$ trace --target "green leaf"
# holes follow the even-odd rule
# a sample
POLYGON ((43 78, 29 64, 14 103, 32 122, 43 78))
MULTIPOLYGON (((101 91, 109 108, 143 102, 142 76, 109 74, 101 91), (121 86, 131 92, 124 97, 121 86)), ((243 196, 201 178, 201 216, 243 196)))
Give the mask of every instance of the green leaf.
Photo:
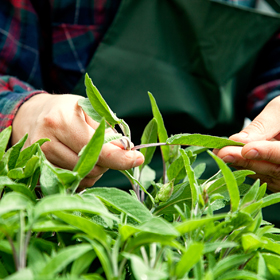
MULTIPOLYGON (((158 133, 158 137, 160 142, 165 143, 168 137, 168 136, 164 123, 163 119, 158 107, 155 99, 151 93, 149 91, 148 94, 150 99, 153 115, 153 116, 157 123, 158 133)), ((169 153, 170 147, 168 146, 161 146, 161 149, 164 160, 166 162, 168 161, 170 156, 169 153)))
POLYGON ((105 246, 107 246, 107 236, 103 228, 97 224, 92 221, 77 215, 69 214, 65 212, 55 212, 54 214, 59 218, 65 222, 79 229, 85 233, 91 238, 95 238, 105 246))
POLYGON ((251 187, 248 192, 244 195, 241 201, 240 205, 243 206, 247 204, 251 203, 256 199, 260 185, 260 181, 258 179, 251 187))
POLYGON ((181 154, 183 158, 184 163, 188 177, 190 185, 192 197, 192 209, 194 209, 196 204, 197 204, 199 195, 200 193, 197 181, 193 170, 190 164, 190 161, 188 156, 186 152, 182 149, 180 149, 181 154))
POLYGON ((217 263, 213 269, 214 280, 215 279, 216 279, 221 275, 234 268, 246 263, 253 255, 251 254, 239 254, 237 255, 231 255, 225 258, 224 258, 218 262, 217 263))
MULTIPOLYGON (((227 192, 227 186, 224 176, 213 181, 209 181, 207 185, 208 185, 207 189, 207 193, 209 194, 214 193, 222 193, 227 192)), ((246 177, 246 176, 255 174, 255 172, 248 170, 238 170, 233 172, 232 172, 235 179, 238 185, 240 185, 245 181, 246 177)))
POLYGON ((99 115, 104 117, 106 120, 108 122, 113 126, 120 123, 121 121, 111 110, 103 98, 98 90, 94 85, 88 75, 87 73, 85 76, 85 80, 86 92, 90 102, 92 106, 99 115))
POLYGON ((38 150, 45 142, 50 141, 49 139, 45 138, 44 138, 35 142, 35 143, 21 151, 19 156, 15 167, 24 167, 29 159, 38 152, 38 150))
MULTIPOLYGON (((141 138, 141 144, 157 143, 157 123, 155 119, 153 118, 148 124, 145 128, 141 138)), ((156 147, 151 147, 149 148, 141 148, 140 151, 144 156, 145 158, 145 160, 142 166, 141 167, 142 170, 144 166, 149 164, 151 161, 153 157, 153 155, 156 149, 156 147)))
POLYGON ((92 250, 92 246, 89 244, 76 244, 78 245, 69 246, 60 250, 57 254, 50 259, 46 265, 41 271, 39 275, 40 276, 49 277, 53 277, 58 273, 64 269, 69 263, 73 262, 73 261, 89 251, 92 250))
POLYGON ((112 134, 106 133, 104 139, 104 144, 105 144, 112 141, 121 139, 123 136, 122 134, 118 133, 112 134))
POLYGON ((27 133, 23 138, 18 141, 15 145, 10 148, 11 152, 9 158, 8 165, 8 169, 10 170, 16 167, 16 163, 20 154, 20 152, 28 137, 27 133))
POLYGON ((10 126, 6 128, 0 133, 0 160, 1 160, 6 150, 7 146, 8 145, 12 130, 12 127, 10 126))
POLYGON ((38 202, 34 208, 34 214, 35 218, 39 218, 41 216, 45 215, 59 211, 79 211, 87 213, 97 214, 103 217, 109 225, 112 225, 112 220, 118 220, 114 215, 110 214, 107 209, 102 207, 97 203, 93 203, 96 201, 92 199, 92 202, 88 201, 89 200, 83 199, 77 195, 70 196, 70 195, 60 195, 50 195, 42 199, 38 202))
POLYGON ((0 215, 14 211, 23 210, 32 205, 32 201, 26 196, 20 193, 15 192, 11 192, 4 195, 0 202, 0 215))
POLYGON ((122 253, 123 256, 131 261, 131 265, 133 274, 136 280, 150 279, 157 280, 167 279, 168 275, 165 271, 157 269, 153 269, 148 266, 141 258, 136 255, 127 253, 122 253))
POLYGON ((144 222, 150 220, 152 217, 152 215, 148 209, 139 201, 135 200, 135 198, 130 195, 126 192, 122 190, 114 188, 108 188, 104 187, 100 188, 96 187, 86 191, 86 194, 93 194, 103 201, 106 205, 111 207, 118 211, 118 212, 122 212, 126 214, 134 219, 139 222, 144 222))
POLYGON ((95 165, 97 161, 103 145, 104 141, 105 127, 105 123, 104 119, 103 119, 93 135, 93 136, 82 153, 78 162, 74 168, 73 171, 78 173, 81 178, 83 178, 92 170, 95 165))
POLYGON ((49 162, 45 160, 41 164, 41 168, 40 166, 41 171, 40 182, 41 189, 44 195, 52 195, 58 193, 59 193, 59 182, 58 178, 53 169, 53 168, 49 162))
POLYGON ((96 255, 94 251, 92 250, 93 251, 89 251, 78 258, 74 261, 72 266, 71 267, 71 275, 79 275, 86 272, 96 257, 96 255))
POLYGON ((168 144, 179 145, 183 145, 198 146, 210 148, 220 149, 226 146, 243 146, 246 144, 239 142, 220 137, 207 135, 197 134, 177 134, 167 139, 166 142, 168 144))
POLYGON ((280 270, 280 258, 279 254, 275 255, 277 254, 266 253, 263 253, 262 255, 267 265, 272 265, 279 270, 280 270))
POLYGON ((117 279, 117 275, 115 275, 114 274, 110 257, 104 247, 102 246, 97 242, 96 241, 85 238, 92 246, 101 264, 103 269, 106 276, 106 279, 117 279), (115 276, 115 278, 113 277, 115 276))
POLYGON ((57 220, 40 220, 42 221, 35 222, 32 227, 32 230, 36 232, 61 232, 59 231, 68 232, 74 232, 78 230, 74 227, 68 225, 57 220))
POLYGON ((153 217, 153 218, 146 222, 136 227, 138 228, 143 232, 152 233, 166 236, 177 237, 179 236, 179 232, 174 228, 172 224, 169 223, 165 220, 159 217, 153 217))
POLYGON ((13 181, 9 178, 6 176, 0 176, 0 186, 6 186, 13 190, 14 191, 22 194, 28 197, 35 202, 36 198, 34 194, 29 190, 25 184, 17 183, 13 181))
POLYGON ((178 278, 180 278, 184 277, 185 274, 189 272, 194 265, 201 259, 203 251, 204 246, 203 243, 200 243, 194 242, 189 245, 188 245, 187 249, 182 256, 180 260, 177 264, 175 268, 175 273, 178 278))
POLYGON ((235 242, 231 242, 223 241, 219 242, 220 241, 216 242, 208 242, 204 244, 204 248, 203 253, 205 254, 226 248, 234 248, 239 246, 239 244, 235 242))
POLYGON ((24 168, 15 168, 10 170, 7 175, 9 177, 12 179, 20 179, 27 178, 33 175, 38 166, 39 161, 39 157, 34 155, 26 162, 26 164, 24 168))
POLYGON ((263 200, 262 208, 267 207, 269 206, 280 202, 280 193, 275 193, 271 194, 267 196, 264 197, 263 200))
POLYGON ((259 237, 252 233, 242 234, 241 240, 242 246, 245 252, 247 253, 258 249, 259 248, 263 248, 266 242, 266 241, 259 238, 259 237))
POLYGON ((141 173, 140 183, 141 183, 143 187, 147 190, 151 185, 151 181, 152 183, 156 178, 156 172, 147 165, 145 165, 142 170, 141 173))
POLYGON ((215 280, 231 280, 235 279, 238 280, 238 279, 242 280, 246 279, 247 280, 266 280, 266 279, 252 272, 244 270, 232 270, 234 271, 229 271, 227 272, 223 275, 217 279, 215 280))
MULTIPOLYGON (((97 122, 100 123, 103 117, 102 115, 98 114, 96 110, 95 110, 91 104, 90 100, 87 98, 82 99, 84 98, 78 100, 78 104, 84 111, 88 116, 97 122)), ((109 124, 106 123, 106 128, 108 128, 110 127, 109 124)))
POLYGON ((34 278, 32 271, 28 268, 24 268, 19 271, 18 271, 11 275, 5 278, 5 280, 22 280, 24 279, 33 280, 34 278))
POLYGON ((210 217, 200 218, 199 218, 187 220, 181 223, 177 223, 179 224, 175 225, 175 229, 179 231, 181 235, 192 231, 196 229, 204 226, 207 225, 207 224, 217 220, 221 220, 225 218, 226 216, 226 214, 221 214, 210 217))
POLYGON ((184 250, 184 247, 179 243, 175 240, 173 236, 166 235, 162 235, 148 232, 138 232, 133 238, 129 238, 127 241, 126 251, 131 252, 129 251, 134 251, 138 248, 142 246, 154 243, 158 243, 162 245, 170 246, 180 250, 184 250))
POLYGON ((0 279, 2 279, 8 276, 8 272, 5 267, 2 263, 2 261, 0 261, 0 279))
POLYGON ((214 159, 218 165, 222 172, 224 176, 227 186, 231 202, 231 211, 233 212, 237 210, 239 205, 240 199, 240 195, 237 183, 232 172, 228 166, 224 163, 224 161, 211 152, 209 150, 208 152, 214 159))

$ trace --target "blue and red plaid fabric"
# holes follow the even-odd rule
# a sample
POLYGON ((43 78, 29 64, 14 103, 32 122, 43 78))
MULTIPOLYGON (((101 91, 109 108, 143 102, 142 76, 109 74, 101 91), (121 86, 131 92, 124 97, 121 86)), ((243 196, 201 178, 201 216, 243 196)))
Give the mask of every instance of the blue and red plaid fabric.
MULTIPOLYGON (((44 88, 39 55, 40 43, 38 27, 38 16, 30 0, 1 0, 0 5, 0 131, 11 124, 18 109, 22 103, 35 94, 42 92, 44 88)), ((51 34, 53 43, 52 48, 52 58, 51 77, 52 87, 56 93, 70 93, 84 72, 95 50, 113 19, 121 0, 50 0, 52 20, 51 34)), ((249 108, 251 112, 259 110, 269 100, 279 93, 280 85, 280 62, 275 59, 280 49, 278 46, 280 37, 277 36, 272 43, 272 48, 270 56, 266 63, 265 73, 258 73, 262 78, 262 83, 255 86, 249 97, 249 108)), ((219 0, 238 5, 253 7, 256 0, 219 0)))

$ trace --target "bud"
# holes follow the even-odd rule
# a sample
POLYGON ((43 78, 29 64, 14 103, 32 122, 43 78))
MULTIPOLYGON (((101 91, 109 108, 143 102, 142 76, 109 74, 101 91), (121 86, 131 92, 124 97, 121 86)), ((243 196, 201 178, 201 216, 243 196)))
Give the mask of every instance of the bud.
POLYGON ((156 195, 155 200, 156 203, 164 202, 168 200, 172 194, 174 189, 174 182, 175 178, 168 183, 164 184, 160 187, 160 189, 156 195))

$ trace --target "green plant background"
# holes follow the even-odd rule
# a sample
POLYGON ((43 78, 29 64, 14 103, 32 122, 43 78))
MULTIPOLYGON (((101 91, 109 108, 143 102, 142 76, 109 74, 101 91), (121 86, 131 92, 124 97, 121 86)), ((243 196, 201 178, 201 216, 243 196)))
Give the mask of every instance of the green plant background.
POLYGON ((138 279, 191 279, 216 280, 239 279, 280 279, 280 230, 262 218, 262 209, 280 202, 280 193, 266 195, 266 184, 261 185, 258 180, 252 184, 245 183, 246 178, 255 172, 247 170, 233 171, 220 159, 209 150, 229 145, 243 145, 226 139, 205 135, 182 134, 169 137, 154 97, 149 93, 153 114, 153 118, 146 127, 143 133, 140 150, 146 157, 143 166, 121 172, 131 184, 131 190, 125 191, 117 188, 95 187, 80 193, 75 192, 80 182, 90 171, 96 163, 103 144, 116 139, 123 141, 126 149, 131 149, 129 127, 124 121, 116 117, 87 76, 86 85, 89 98, 81 105, 88 114, 95 118, 99 118, 100 124, 89 143, 80 151, 80 158, 73 171, 58 169, 48 162, 40 148, 49 139, 42 139, 25 149, 22 148, 28 136, 23 137, 16 145, 7 149, 12 127, 7 127, 0 135, 0 189, 1 193, 0 208, 0 279, 45 279, 138 279), (205 179, 200 178, 207 168, 205 163, 195 164, 197 156, 202 153, 206 153, 215 161, 219 171, 212 177, 205 179), (153 145, 158 141, 163 144, 158 148, 162 155, 163 176, 157 181, 155 172, 150 166, 156 149, 153 145), (104 133, 107 126, 119 126, 121 132, 109 137, 104 133))

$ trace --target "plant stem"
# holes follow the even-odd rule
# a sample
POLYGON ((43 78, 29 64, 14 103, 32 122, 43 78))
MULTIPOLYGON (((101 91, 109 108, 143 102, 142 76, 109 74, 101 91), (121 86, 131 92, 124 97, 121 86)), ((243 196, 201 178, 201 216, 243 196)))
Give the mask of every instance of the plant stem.
POLYGON ((5 234, 12 249, 14 261, 15 261, 15 266, 17 271, 19 271, 19 263, 17 254, 12 238, 6 233, 7 234, 3 233, 5 234))
POLYGON ((130 149, 133 150, 137 150, 143 148, 154 147, 159 146, 170 145, 166 143, 150 143, 148 144, 143 144, 135 146, 132 148, 130 149))

